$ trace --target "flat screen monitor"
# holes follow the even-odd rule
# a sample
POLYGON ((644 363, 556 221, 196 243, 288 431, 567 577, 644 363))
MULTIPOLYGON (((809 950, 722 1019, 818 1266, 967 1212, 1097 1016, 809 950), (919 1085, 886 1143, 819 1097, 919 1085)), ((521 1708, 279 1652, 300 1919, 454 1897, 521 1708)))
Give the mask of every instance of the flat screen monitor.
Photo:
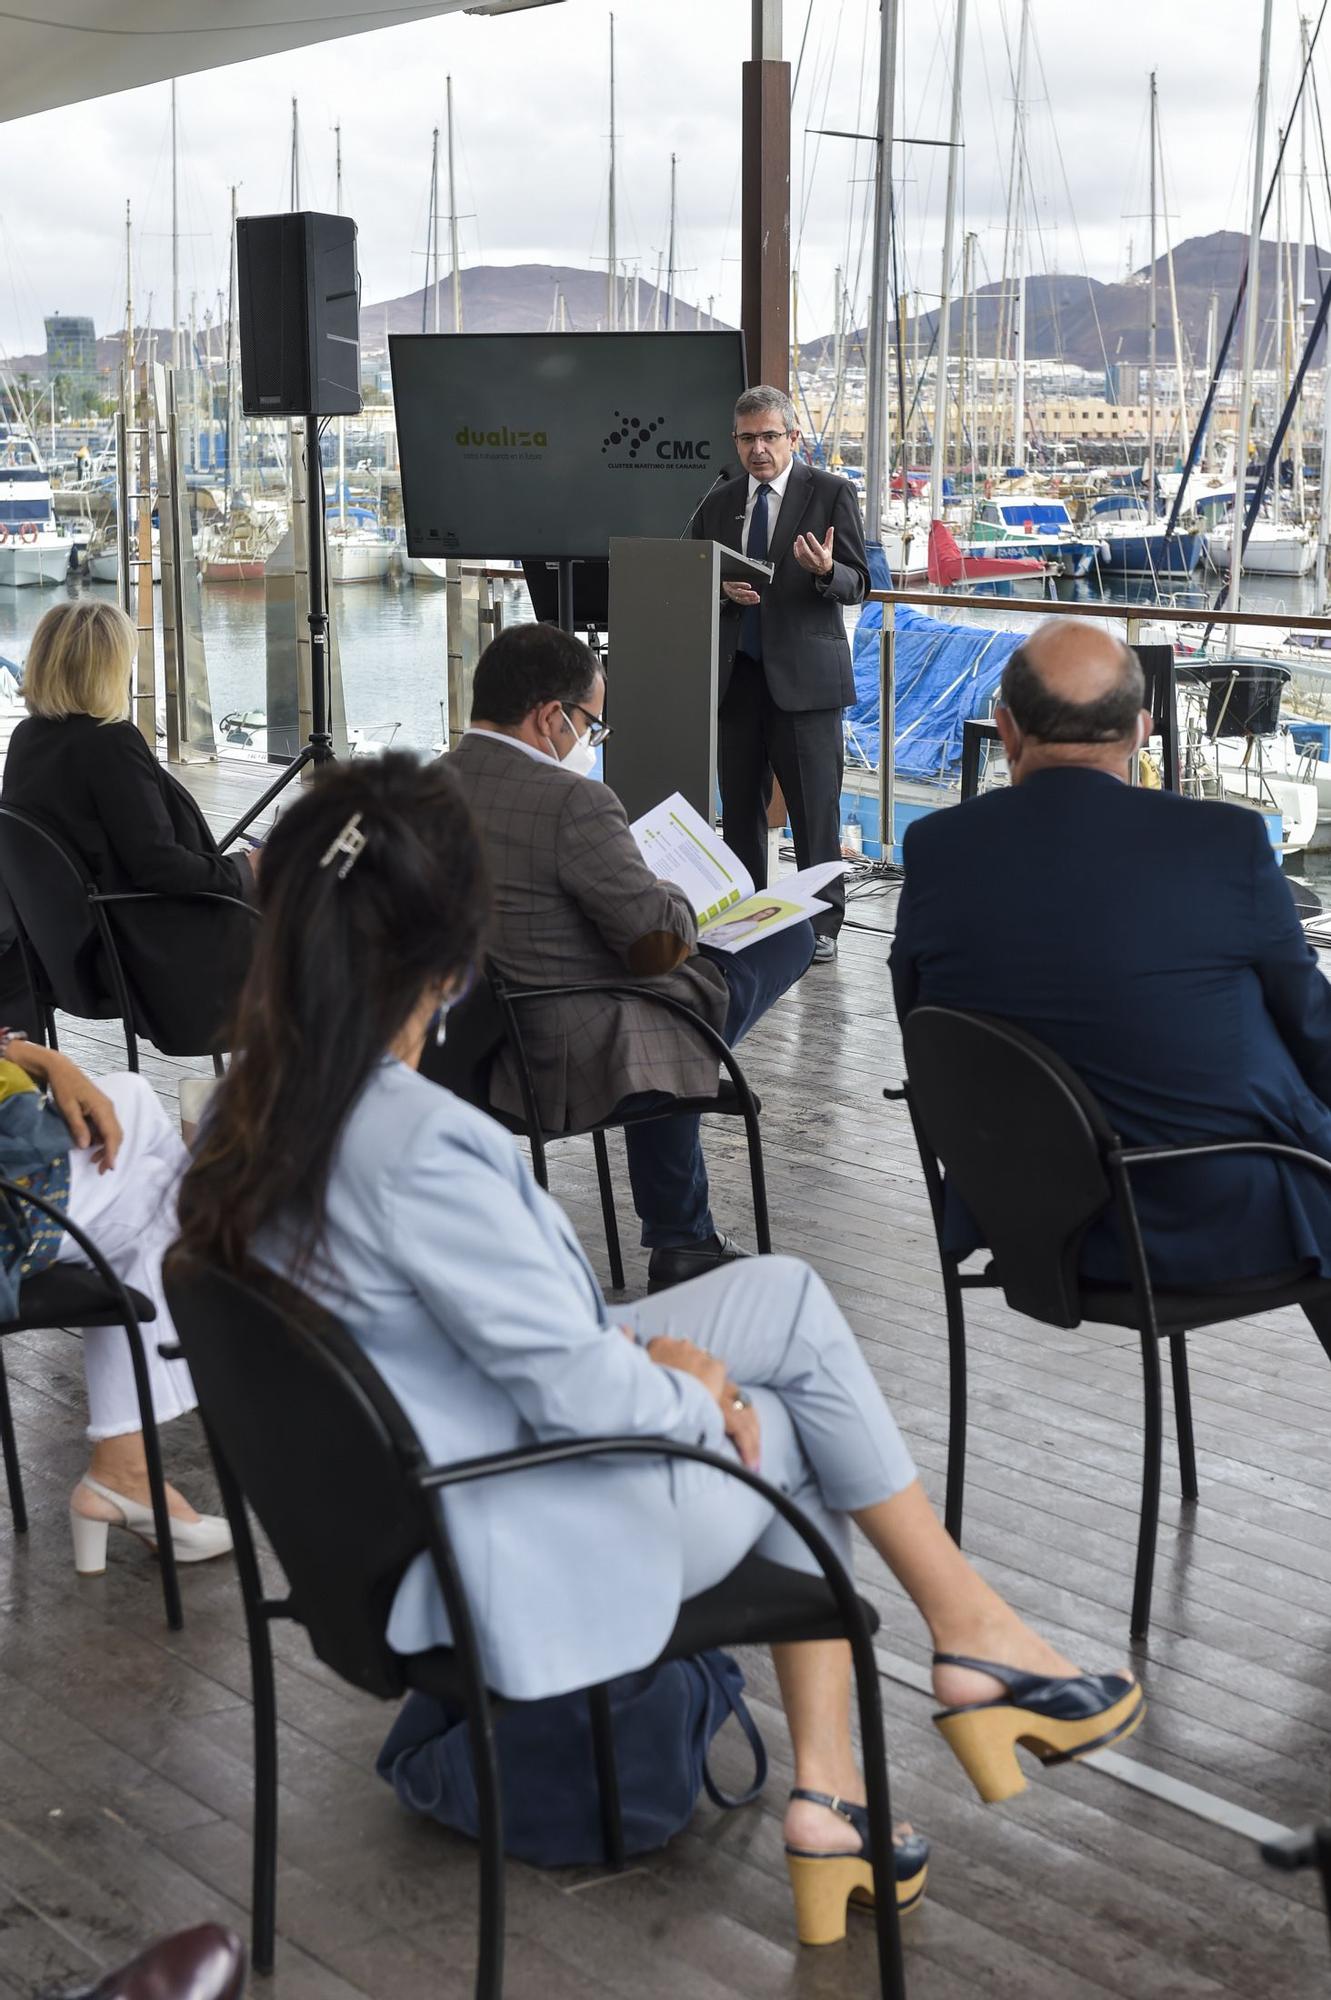
POLYGON ((525 558, 605 560, 611 536, 679 536, 718 474, 733 467, 733 404, 745 385, 742 337, 737 331, 679 333, 439 334, 389 337, 408 552, 414 556, 488 558, 519 554, 525 558))

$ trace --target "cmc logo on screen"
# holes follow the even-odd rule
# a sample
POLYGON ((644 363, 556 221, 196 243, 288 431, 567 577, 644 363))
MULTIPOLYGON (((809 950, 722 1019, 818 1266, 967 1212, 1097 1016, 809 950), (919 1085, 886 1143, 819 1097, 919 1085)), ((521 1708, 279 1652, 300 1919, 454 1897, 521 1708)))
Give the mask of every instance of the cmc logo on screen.
POLYGON ((602 441, 602 455, 614 456, 630 463, 697 464, 711 459, 711 445, 708 439, 695 440, 655 434, 662 431, 666 421, 664 415, 648 420, 616 410, 613 416, 612 427, 602 441), (648 445, 652 448, 645 458, 640 457, 648 445))

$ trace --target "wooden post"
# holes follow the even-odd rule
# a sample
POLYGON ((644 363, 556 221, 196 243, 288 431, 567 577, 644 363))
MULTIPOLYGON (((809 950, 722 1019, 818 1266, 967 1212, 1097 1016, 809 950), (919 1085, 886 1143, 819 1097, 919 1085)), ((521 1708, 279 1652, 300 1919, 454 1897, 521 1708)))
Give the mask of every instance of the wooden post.
POLYGON ((766 383, 786 391, 790 376, 790 168, 791 66, 781 59, 781 0, 753 0, 753 59, 742 66, 742 315, 749 383, 766 383))

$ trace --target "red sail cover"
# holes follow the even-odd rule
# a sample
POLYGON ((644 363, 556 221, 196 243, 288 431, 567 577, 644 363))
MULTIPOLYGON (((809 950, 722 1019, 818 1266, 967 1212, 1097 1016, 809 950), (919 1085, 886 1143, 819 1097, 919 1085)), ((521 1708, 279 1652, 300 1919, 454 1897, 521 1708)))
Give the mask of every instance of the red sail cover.
POLYGON ((1048 566, 1039 558, 990 558, 963 555, 949 528, 941 520, 934 520, 930 527, 928 545, 928 575, 931 583, 944 588, 963 582, 1042 575, 1048 566))

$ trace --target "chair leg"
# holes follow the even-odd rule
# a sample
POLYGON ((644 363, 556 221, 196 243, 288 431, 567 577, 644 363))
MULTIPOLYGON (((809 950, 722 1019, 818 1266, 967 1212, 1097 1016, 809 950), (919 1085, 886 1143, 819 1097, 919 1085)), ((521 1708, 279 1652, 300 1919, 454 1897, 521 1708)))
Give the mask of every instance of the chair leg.
POLYGON ((757 1251, 761 1255, 771 1254, 772 1249, 765 1169, 760 1129, 757 1116, 745 1111, 745 1122, 757 1251))
POLYGON ((1152 1333, 1142 1333, 1144 1389, 1144 1443, 1141 1510, 1130 1629, 1133 1639, 1145 1638, 1149 1627, 1161 1481, 1162 1442, 1163 1432, 1159 1341, 1152 1333))
POLYGON ((501 1791, 490 1701, 483 1687, 468 1702, 468 1728, 477 1796, 479 1868, 478 1958, 474 1992, 476 2000, 502 2000, 505 1908, 505 1871, 501 1791))
POLYGON ((276 1888, 278 1796, 278 1751, 276 1729, 276 1704, 270 1626, 264 1611, 247 1603, 254 1723, 254 1763, 255 1781, 252 1890, 252 1958, 254 1971, 271 1975, 275 1960, 276 1888))
POLYGON ((587 1690, 606 1865, 617 1871, 622 1870, 626 1861, 617 1763, 612 1716, 607 1687, 601 1685, 587 1690))
POLYGON ((527 1135, 530 1149, 533 1176, 541 1188, 548 1191, 548 1170, 544 1145, 538 1132, 533 1128, 529 1127, 527 1135))
POLYGON ((1196 1502, 1199 1496, 1190 1392, 1190 1386, 1185 1333, 1170 1335, 1170 1350, 1176 1427, 1179 1455, 1182 1498, 1188 1502, 1196 1502))
POLYGON ((861 1729, 861 1742, 869 1823, 869 1845, 874 1867, 876 1936, 881 2000, 907 2000, 893 1864, 892 1815, 877 1665, 870 1637, 862 1623, 855 1624, 850 1635, 861 1729))
POLYGON ((596 1130, 592 1136, 609 1263, 612 1289, 619 1290, 625 1286, 625 1279, 608 1153, 604 1131, 596 1130))
POLYGON ((139 1058, 136 1034, 133 1023, 127 1013, 121 1017, 126 1046, 127 1068, 132 1073, 137 1073, 139 1069, 139 1058))
POLYGON ((949 1418, 945 1508, 945 1527, 955 1543, 961 1547, 966 1461, 968 1413, 967 1355, 964 1307, 956 1257, 944 1255, 943 1276, 947 1317, 949 1373, 949 1418))
POLYGON ((212 1057, 214 1076, 219 1079, 223 1078, 226 1072, 224 1059, 222 1055, 214 1053, 212 1057))
POLYGON ((14 1532, 25 1533, 29 1527, 16 1442, 14 1435, 7 1382, 2 1355, 0 1355, 0 1443, 2 1447, 14 1532))
POLYGON ((1305 1314, 1317 1335, 1329 1360, 1331 1360, 1331 1304, 1321 1303, 1314 1305, 1305 1305, 1304 1310, 1305 1314))
POLYGON ((48 1047, 55 1050, 59 1048, 54 1008, 48 1006, 45 1010, 45 1028, 48 1047))
POLYGON ((137 1326, 125 1329, 129 1345, 139 1408, 166 1617, 170 1630, 183 1629, 183 1614, 160 1448, 160 1440, 155 1417, 141 1329, 137 1326))

